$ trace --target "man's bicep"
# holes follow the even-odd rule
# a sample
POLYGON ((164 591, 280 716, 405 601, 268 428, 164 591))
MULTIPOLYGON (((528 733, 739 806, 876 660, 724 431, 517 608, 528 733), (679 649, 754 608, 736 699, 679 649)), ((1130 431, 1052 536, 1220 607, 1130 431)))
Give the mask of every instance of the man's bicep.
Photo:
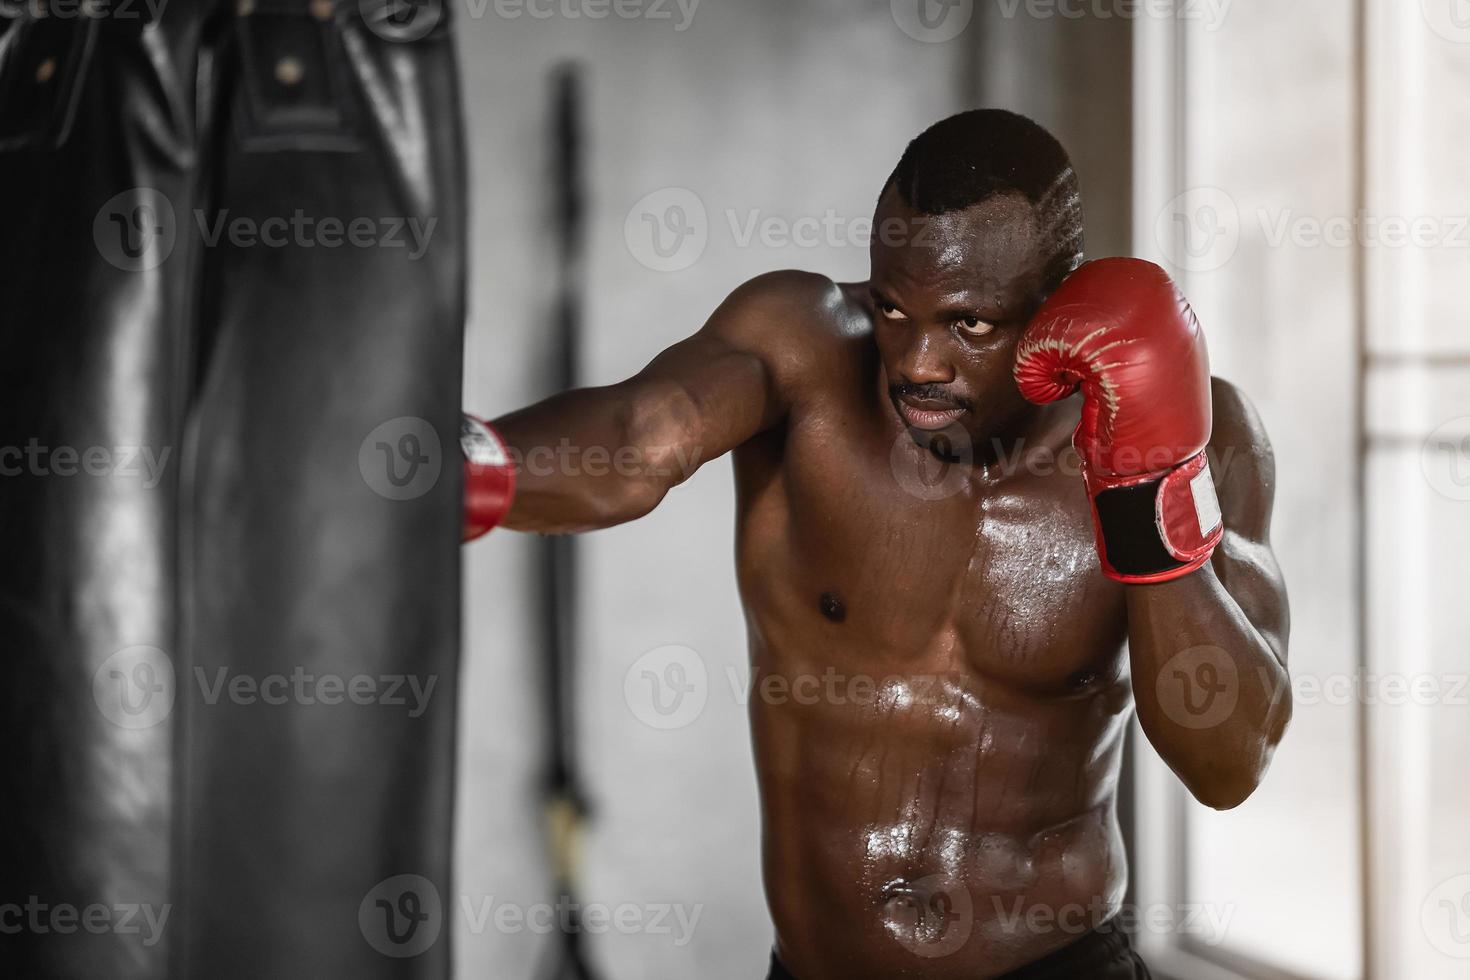
POLYGON ((671 429, 684 439, 687 449, 700 451, 703 462, 732 450, 755 436, 780 424, 791 410, 791 393, 800 389, 817 354, 813 347, 818 331, 814 325, 840 297, 840 290, 826 277, 800 272, 777 272, 753 279, 732 293, 698 333, 663 352, 629 383, 638 392, 635 403, 645 406, 638 413, 649 425, 671 429))
POLYGON ((701 332, 664 351, 638 375, 626 383, 630 391, 628 430, 631 439, 638 448, 677 447, 695 467, 734 449, 779 421, 780 407, 768 369, 758 357, 701 332))
POLYGON ((719 308, 699 332, 664 351, 627 384, 631 431, 636 441, 679 444, 684 455, 701 463, 717 457, 781 423, 790 409, 787 395, 811 353, 803 343, 803 322, 835 287, 822 277, 799 273, 776 273, 753 280, 738 289, 719 308))

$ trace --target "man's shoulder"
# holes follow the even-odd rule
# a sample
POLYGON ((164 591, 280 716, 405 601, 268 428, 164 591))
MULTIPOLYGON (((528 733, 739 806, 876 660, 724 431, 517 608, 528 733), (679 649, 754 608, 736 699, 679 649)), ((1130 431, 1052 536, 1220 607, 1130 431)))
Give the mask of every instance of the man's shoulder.
POLYGON ((758 355, 781 382, 794 384, 837 367, 869 334, 872 321, 862 302, 858 288, 837 283, 825 275, 794 270, 767 273, 748 281, 732 292, 714 315, 705 330, 734 347, 758 355))

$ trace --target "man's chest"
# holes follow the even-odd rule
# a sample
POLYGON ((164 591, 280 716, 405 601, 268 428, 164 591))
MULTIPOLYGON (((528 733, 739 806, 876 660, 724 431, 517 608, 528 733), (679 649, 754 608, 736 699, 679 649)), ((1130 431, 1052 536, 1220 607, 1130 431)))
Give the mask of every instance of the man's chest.
POLYGON ((1003 478, 978 485, 966 464, 946 464, 900 440, 879 449, 871 438, 828 431, 811 438, 793 432, 782 455, 780 481, 742 525, 740 548, 743 583, 759 620, 763 601, 780 610, 780 621, 857 658, 882 659, 884 670, 951 666, 1033 691, 1056 693, 1084 689, 1116 672, 1126 622, 1121 591, 1099 571, 1087 501, 1079 479, 1063 469, 1016 457, 1002 462, 1003 478))

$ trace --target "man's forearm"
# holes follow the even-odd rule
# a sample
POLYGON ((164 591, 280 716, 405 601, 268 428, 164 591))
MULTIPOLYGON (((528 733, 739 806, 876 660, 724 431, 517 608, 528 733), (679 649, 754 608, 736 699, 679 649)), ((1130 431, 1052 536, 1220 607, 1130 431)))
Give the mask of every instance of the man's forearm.
POLYGON ((613 526, 643 516, 702 462, 686 447, 689 415, 681 411, 678 391, 640 390, 631 384, 568 391, 492 422, 509 449, 517 470, 515 500, 504 525, 511 529, 544 533, 574 533, 613 526))
POLYGON ((1227 591, 1210 564, 1195 573, 1169 583, 1127 587, 1131 666, 1140 722, 1156 750, 1200 801, 1219 810, 1241 804, 1256 788, 1289 721, 1292 707, 1288 674, 1279 655, 1227 591))

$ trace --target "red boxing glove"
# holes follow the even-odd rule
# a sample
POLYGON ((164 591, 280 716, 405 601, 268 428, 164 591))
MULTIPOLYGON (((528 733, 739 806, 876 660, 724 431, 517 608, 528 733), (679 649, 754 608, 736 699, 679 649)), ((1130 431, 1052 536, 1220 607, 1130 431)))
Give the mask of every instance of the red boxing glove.
POLYGON ((1139 259, 1113 258, 1090 262, 1077 269, 1043 305, 1019 342, 1014 375, 1022 394, 1033 403, 1049 403, 1069 396, 1080 387, 1084 397, 1082 417, 1072 440, 1082 459, 1103 570, 1110 577, 1126 583, 1157 583, 1182 577, 1205 565, 1224 534, 1221 514, 1204 449, 1212 428, 1211 382, 1205 340, 1190 306, 1161 267, 1139 259))
POLYGON ((487 423, 466 414, 462 414, 460 441, 464 462, 464 522, 461 542, 468 542, 484 535, 499 525, 511 508, 515 487, 515 469, 504 443, 487 423))

